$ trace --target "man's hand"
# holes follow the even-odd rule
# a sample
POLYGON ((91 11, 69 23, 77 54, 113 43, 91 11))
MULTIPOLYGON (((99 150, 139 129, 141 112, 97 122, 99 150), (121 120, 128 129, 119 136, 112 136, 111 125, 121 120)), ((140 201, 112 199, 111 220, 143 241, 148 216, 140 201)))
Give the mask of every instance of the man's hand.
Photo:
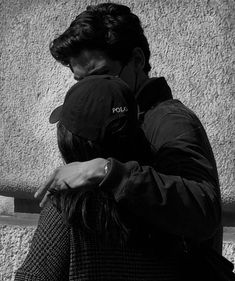
POLYGON ((49 190, 53 188, 60 190, 68 189, 68 185, 71 188, 79 188, 79 186, 87 184, 98 184, 102 181, 105 176, 105 165, 107 164, 108 160, 100 158, 97 158, 92 160, 84 162, 74 162, 57 168, 54 172, 48 179, 44 185, 38 189, 34 196, 36 198, 42 198, 40 205, 40 208, 44 206, 47 200, 50 193, 49 190))

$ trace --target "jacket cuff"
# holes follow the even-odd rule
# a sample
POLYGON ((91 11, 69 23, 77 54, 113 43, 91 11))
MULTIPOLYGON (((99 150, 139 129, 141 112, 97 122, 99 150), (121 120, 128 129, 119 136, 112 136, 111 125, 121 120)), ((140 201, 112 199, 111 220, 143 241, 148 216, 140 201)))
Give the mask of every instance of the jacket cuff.
POLYGON ((112 158, 108 158, 108 161, 110 161, 110 166, 107 174, 100 184, 99 185, 102 190, 109 192, 111 192, 117 200, 121 198, 122 194, 124 194, 125 186, 127 181, 131 174, 132 168, 132 167, 135 162, 132 162, 122 163, 117 160, 112 158))

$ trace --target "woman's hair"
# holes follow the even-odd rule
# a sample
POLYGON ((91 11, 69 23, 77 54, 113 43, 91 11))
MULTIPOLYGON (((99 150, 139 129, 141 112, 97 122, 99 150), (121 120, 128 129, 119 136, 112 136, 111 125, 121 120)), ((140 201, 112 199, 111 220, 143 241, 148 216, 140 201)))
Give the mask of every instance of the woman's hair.
POLYGON ((139 160, 144 161, 146 158, 144 152, 146 152, 147 142, 141 129, 140 128, 132 127, 130 125, 131 121, 124 117, 111 121, 106 129, 100 141, 92 141, 73 134, 60 122, 57 123, 57 141, 60 152, 65 162, 68 163, 79 161, 87 161, 96 158, 106 158, 111 157, 116 158, 120 161, 125 162, 130 160, 139 160), (138 152, 137 145, 139 149, 140 143, 142 147, 138 152))
POLYGON ((71 57, 75 57, 84 49, 97 49, 105 52, 111 59, 120 61, 122 64, 126 64, 131 58, 133 49, 136 47, 140 47, 144 53, 145 61, 144 71, 147 75, 151 68, 149 61, 150 55, 149 45, 138 17, 130 11, 130 8, 126 6, 112 3, 105 3, 92 6, 88 6, 86 10, 78 15, 67 30, 57 38, 50 43, 50 52, 55 59, 64 65, 69 66, 69 61, 71 57))
POLYGON ((102 154, 100 145, 96 144, 94 144, 96 143, 78 136, 74 135, 68 130, 65 127, 61 122, 57 122, 57 141, 59 149, 65 163, 69 163, 79 161, 81 162, 90 160, 96 158, 101 157, 102 154))
MULTIPOLYGON (((114 238, 120 242, 126 239, 128 235, 128 231, 119 214, 117 205, 112 194, 94 186, 89 186, 85 185, 75 189, 68 188, 66 191, 58 191, 55 189, 50 190, 51 194, 51 200, 62 213, 67 224, 72 224, 76 221, 79 222, 84 231, 94 231, 104 239, 108 236, 114 238), (94 207, 96 210, 96 221, 93 220, 91 213, 94 217, 94 207)), ((59 149, 66 164, 77 161, 86 161, 100 157, 104 158, 109 157, 114 157, 120 161, 137 160, 142 164, 151 162, 150 154, 151 156, 150 148, 144 135, 141 129, 137 128, 130 133, 126 130, 127 124, 124 122, 120 127, 120 123, 117 130, 114 135, 107 134, 101 142, 93 142, 73 134, 60 122, 57 123, 57 140, 59 149)))

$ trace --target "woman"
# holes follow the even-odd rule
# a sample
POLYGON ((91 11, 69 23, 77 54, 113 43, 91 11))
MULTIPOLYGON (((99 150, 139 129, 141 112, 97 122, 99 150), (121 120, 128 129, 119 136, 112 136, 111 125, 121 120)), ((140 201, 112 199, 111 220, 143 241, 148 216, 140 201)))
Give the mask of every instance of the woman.
MULTIPOLYGON (((51 190, 50 200, 40 214, 39 222, 28 254, 22 266, 17 271, 15 280, 170 280, 178 280, 179 268, 179 261, 175 254, 176 245, 173 238, 169 242, 171 251, 166 254, 166 245, 161 245, 161 239, 159 235, 159 245, 156 245, 156 235, 153 243, 147 224, 138 220, 130 211, 125 201, 121 199, 117 204, 109 192, 113 183, 104 181, 97 186, 91 185, 82 187, 76 190, 68 189, 64 191, 51 190)), ((67 93, 63 105, 54 110, 50 118, 51 123, 57 122, 57 132, 58 146, 65 163, 76 161, 87 161, 91 159, 101 157, 105 158, 114 157, 121 161, 136 160, 143 164, 152 162, 150 148, 141 130, 138 126, 137 109, 133 96, 125 83, 118 78, 106 75, 102 76, 91 76, 74 85, 67 93)))

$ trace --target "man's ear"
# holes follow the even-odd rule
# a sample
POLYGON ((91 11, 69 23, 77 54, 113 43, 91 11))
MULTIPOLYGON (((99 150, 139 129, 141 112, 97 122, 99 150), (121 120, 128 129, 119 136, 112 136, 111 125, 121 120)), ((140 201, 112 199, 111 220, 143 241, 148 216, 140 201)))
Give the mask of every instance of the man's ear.
POLYGON ((142 70, 143 70, 143 69, 145 65, 145 57, 143 51, 140 47, 135 47, 132 52, 132 58, 134 65, 134 66, 137 71, 142 70))

